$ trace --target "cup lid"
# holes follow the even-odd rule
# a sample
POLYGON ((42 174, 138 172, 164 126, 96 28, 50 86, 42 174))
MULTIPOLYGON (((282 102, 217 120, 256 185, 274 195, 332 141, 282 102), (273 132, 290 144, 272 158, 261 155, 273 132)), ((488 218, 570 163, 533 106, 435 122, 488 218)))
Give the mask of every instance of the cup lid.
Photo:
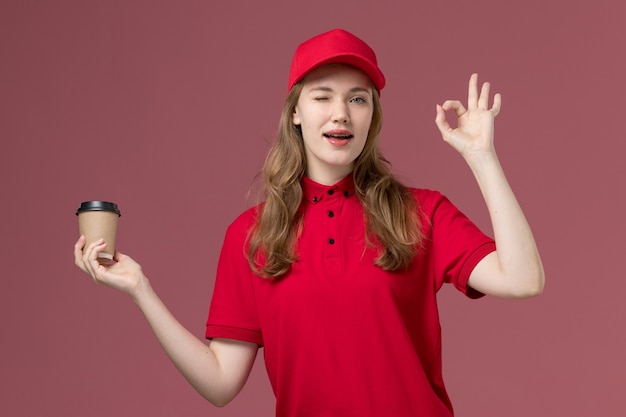
POLYGON ((76 214, 77 215, 82 212, 91 211, 108 211, 116 213, 119 216, 121 216, 121 213, 118 207, 115 203, 104 201, 87 201, 81 203, 80 207, 77 209, 76 214))

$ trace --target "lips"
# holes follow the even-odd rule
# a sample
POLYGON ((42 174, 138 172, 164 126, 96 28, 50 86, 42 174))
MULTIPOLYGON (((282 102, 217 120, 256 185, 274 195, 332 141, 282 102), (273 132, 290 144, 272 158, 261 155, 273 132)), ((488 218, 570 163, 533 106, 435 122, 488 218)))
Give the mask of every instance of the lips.
POLYGON ((323 136, 329 139, 338 140, 348 140, 353 138, 352 134, 349 130, 345 130, 341 129, 343 130, 334 130, 323 133, 323 136))

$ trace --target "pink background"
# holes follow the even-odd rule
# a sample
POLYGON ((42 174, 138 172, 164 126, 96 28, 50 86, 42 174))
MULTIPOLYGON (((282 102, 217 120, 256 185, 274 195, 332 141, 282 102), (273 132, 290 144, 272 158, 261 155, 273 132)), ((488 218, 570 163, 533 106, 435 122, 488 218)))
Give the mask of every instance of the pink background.
POLYGON ((72 246, 77 236, 75 209, 85 199, 104 199, 118 202, 122 211, 118 248, 138 260, 165 302, 185 326, 202 338, 218 253, 225 228, 248 204, 246 194, 273 137, 285 94, 288 64, 298 42, 333 27, 343 27, 366 39, 376 50, 389 83, 382 95, 384 110, 383 147, 397 174, 411 185, 441 190, 488 232, 489 223, 479 191, 462 159, 440 141, 434 122, 435 104, 450 98, 465 98, 467 78, 475 71, 503 94, 503 110, 497 121, 496 139, 500 158, 536 234, 548 276, 544 296, 524 302, 486 299, 473 303, 447 287, 440 296, 443 327, 445 376, 458 416, 624 416, 626 334, 623 326, 625 275, 620 269, 625 247, 624 151, 626 3, 620 0, 430 1, 139 1, 1 1, 0 6, 0 170, 2 197, 0 208, 0 331, 2 336, 0 414, 10 416, 205 416, 273 415, 273 400, 260 355, 250 380, 238 398, 224 409, 213 408, 192 390, 165 357, 135 306, 126 296, 95 285, 73 265, 72 246))

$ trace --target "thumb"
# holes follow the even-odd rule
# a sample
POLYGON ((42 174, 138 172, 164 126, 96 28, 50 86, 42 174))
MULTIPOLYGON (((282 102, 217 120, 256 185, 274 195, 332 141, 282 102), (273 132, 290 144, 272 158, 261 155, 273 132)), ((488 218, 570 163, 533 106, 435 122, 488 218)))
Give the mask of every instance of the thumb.
POLYGON ((114 258, 113 258, 116 263, 122 265, 131 266, 139 266, 135 260, 129 256, 122 253, 116 250, 115 253, 114 258))
POLYGON ((116 262, 120 262, 121 261, 125 258, 128 258, 128 256, 122 253, 117 250, 116 249, 113 258, 116 262))

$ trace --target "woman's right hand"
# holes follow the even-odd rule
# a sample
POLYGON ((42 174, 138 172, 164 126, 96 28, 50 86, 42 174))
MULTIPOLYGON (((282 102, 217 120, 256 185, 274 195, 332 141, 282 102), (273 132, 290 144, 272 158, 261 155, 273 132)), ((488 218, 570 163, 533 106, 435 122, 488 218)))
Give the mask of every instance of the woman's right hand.
POLYGON ((147 279, 143 273, 140 265, 128 256, 116 251, 111 264, 101 264, 98 260, 98 253, 102 252, 107 246, 102 239, 85 246, 85 237, 81 236, 76 243, 74 247, 75 264, 86 273, 97 283, 106 285, 134 296, 145 283, 147 279))
POLYGON ((107 247, 102 240, 85 246, 85 239, 82 235, 74 246, 75 263, 82 270, 91 276, 96 283, 107 285, 129 294, 143 313, 163 348, 176 367, 199 393, 216 406, 223 406, 234 398, 244 385, 252 367, 259 347, 255 343, 226 339, 214 339, 209 346, 182 326, 169 311, 152 289, 139 264, 127 256, 116 251, 112 263, 108 265, 101 265, 98 261, 97 255, 107 247))

